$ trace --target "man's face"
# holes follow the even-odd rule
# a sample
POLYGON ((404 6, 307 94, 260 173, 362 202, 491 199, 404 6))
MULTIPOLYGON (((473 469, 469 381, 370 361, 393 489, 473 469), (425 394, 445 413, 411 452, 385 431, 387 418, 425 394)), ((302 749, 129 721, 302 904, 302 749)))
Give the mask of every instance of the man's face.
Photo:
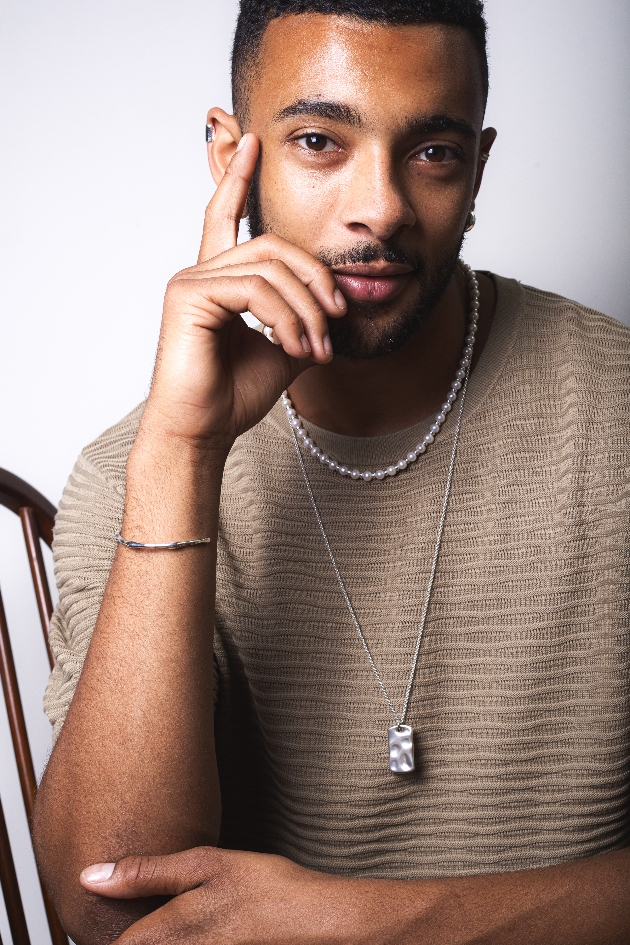
POLYGON ((249 127, 261 140, 261 158, 248 204, 253 237, 269 230, 302 247, 332 267, 349 306, 345 318, 328 320, 335 354, 352 358, 381 357, 399 348, 435 307, 453 275, 474 190, 483 110, 481 70, 473 40, 463 29, 439 25, 385 26, 328 15, 308 14, 275 19, 267 28, 251 94, 249 127))

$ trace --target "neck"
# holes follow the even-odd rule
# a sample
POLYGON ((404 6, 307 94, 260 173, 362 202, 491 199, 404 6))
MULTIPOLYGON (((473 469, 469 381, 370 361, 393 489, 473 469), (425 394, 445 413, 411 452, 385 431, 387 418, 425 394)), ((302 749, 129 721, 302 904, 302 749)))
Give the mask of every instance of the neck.
MULTIPOLYGON (((328 365, 318 365, 302 373, 291 386, 289 393, 297 411, 304 419, 330 431, 349 436, 374 436, 392 433, 410 426, 437 412, 447 393, 458 366, 468 325, 469 299, 465 282, 459 267, 440 301, 426 321, 399 350, 386 357, 367 361, 354 361, 335 357, 328 365)), ((494 283, 486 276, 478 275, 480 292, 480 317, 472 365, 473 371, 488 338, 494 314, 496 298, 494 283)))

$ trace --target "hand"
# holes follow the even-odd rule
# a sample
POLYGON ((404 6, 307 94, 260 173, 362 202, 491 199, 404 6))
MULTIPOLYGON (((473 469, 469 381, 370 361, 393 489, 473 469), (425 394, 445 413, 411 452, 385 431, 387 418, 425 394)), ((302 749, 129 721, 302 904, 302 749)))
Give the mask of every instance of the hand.
POLYGON ((376 945, 382 941, 379 918, 369 906, 369 893, 374 881, 349 880, 307 870, 282 857, 201 847, 173 855, 128 857, 115 864, 102 864, 88 868, 81 875, 81 883, 89 891, 108 898, 125 899, 163 895, 176 897, 165 905, 134 923, 117 941, 117 945, 160 945, 185 942, 189 945, 302 945, 360 942, 376 945), (108 874, 108 879, 90 883, 89 875, 108 874), (352 887, 342 896, 341 886, 352 887))
POLYGON ((317 363, 326 363, 332 356, 326 318, 345 315, 346 305, 329 268, 305 251, 276 236, 266 235, 237 247, 238 226, 258 156, 258 139, 252 134, 244 135, 207 209, 198 264, 177 274, 167 286, 155 372, 141 427, 197 442, 224 442, 228 449, 235 438, 260 420, 298 373, 317 363), (239 314, 248 310, 275 334, 277 345, 247 326, 239 314))

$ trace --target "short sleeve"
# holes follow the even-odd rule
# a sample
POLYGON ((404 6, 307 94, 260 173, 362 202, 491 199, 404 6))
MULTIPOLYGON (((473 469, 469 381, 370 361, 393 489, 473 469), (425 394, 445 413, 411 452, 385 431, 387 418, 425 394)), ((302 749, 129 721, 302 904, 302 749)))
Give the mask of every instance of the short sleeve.
POLYGON ((115 552, 114 534, 121 524, 124 502, 124 490, 110 482, 85 456, 80 455, 64 491, 56 519, 53 547, 55 573, 59 594, 59 603, 53 615, 50 632, 50 644, 56 663, 49 680, 44 699, 44 709, 53 727, 53 742, 57 739, 64 722, 77 685, 100 608, 115 552))

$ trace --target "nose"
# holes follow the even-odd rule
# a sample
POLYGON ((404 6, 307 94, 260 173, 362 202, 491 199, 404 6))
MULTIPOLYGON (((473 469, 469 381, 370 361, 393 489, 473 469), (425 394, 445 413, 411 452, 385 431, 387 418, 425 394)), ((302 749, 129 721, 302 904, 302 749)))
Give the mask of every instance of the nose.
POLYGON ((405 193, 393 159, 386 149, 376 145, 364 154, 357 154, 352 162, 341 206, 341 222, 357 235, 382 241, 390 240, 400 229, 412 227, 416 221, 416 215, 405 193))

